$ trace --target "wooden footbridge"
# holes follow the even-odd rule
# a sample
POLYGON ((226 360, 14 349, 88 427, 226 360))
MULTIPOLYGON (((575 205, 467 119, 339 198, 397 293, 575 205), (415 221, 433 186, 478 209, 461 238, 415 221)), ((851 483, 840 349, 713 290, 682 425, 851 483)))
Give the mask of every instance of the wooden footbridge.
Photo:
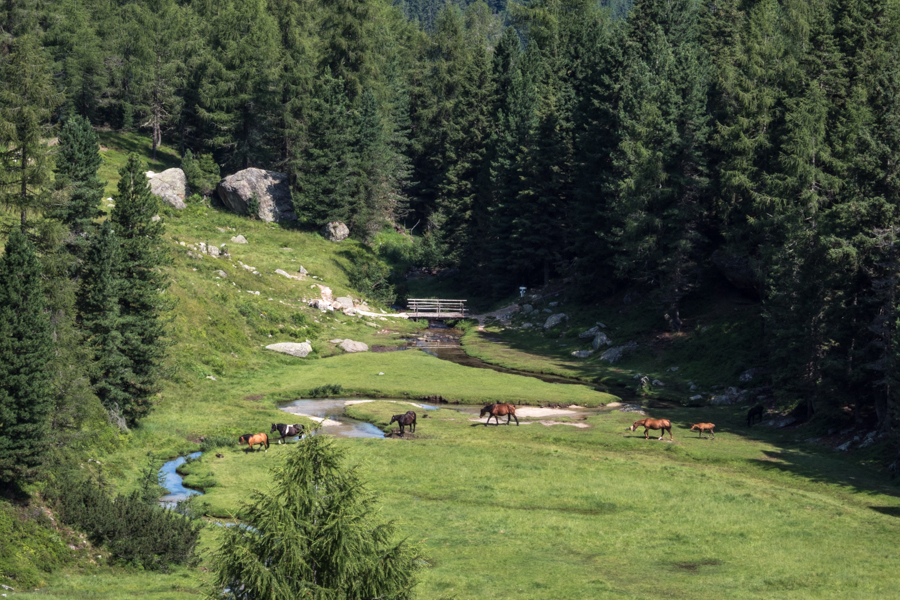
POLYGON ((449 319, 462 319, 467 317, 466 300, 438 299, 408 299, 407 304, 407 313, 409 318, 416 319, 438 320, 449 319))

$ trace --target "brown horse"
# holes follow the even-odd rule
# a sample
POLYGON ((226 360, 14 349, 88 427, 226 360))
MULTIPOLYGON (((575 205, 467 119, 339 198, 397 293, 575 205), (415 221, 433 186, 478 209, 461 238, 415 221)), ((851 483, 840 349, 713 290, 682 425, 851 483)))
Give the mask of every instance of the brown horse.
POLYGON ((510 418, 515 419, 517 426, 519 425, 515 412, 515 406, 511 404, 500 403, 488 405, 481 409, 480 414, 480 418, 487 414, 489 415, 485 425, 486 427, 493 416, 496 420, 496 423, 499 427, 499 416, 507 415, 507 425, 510 425, 510 418))
POLYGON ((402 436, 404 432, 403 430, 404 426, 409 426, 410 430, 410 434, 414 432, 416 427, 416 413, 413 411, 408 411, 404 414, 400 415, 393 415, 389 424, 389 425, 397 421, 400 426, 400 435, 402 436))
POLYGON ((716 438, 714 437, 714 429, 715 425, 711 423, 696 423, 691 426, 690 430, 692 431, 696 429, 699 431, 698 437, 702 437, 702 432, 707 431, 712 435, 712 439, 716 438))
POLYGON ((645 428, 645 439, 648 439, 648 431, 651 429, 656 430, 660 430, 661 436, 657 439, 662 440, 666 431, 669 433, 671 440, 675 439, 672 434, 670 421, 666 419, 656 419, 646 418, 635 422, 633 424, 629 429, 633 432, 642 426, 645 428))
POLYGON ((265 451, 267 452, 269 445, 269 439, 267 433, 259 433, 255 434, 246 434, 239 437, 239 445, 246 443, 248 444, 248 451, 252 451, 254 445, 259 444, 259 448, 257 450, 265 446, 265 451))

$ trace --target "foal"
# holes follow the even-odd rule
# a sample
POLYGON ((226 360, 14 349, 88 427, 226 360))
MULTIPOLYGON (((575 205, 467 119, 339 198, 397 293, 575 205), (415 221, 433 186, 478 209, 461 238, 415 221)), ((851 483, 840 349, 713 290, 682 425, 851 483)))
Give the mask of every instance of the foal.
POLYGON ((690 430, 692 431, 696 429, 699 431, 698 437, 702 437, 702 433, 705 431, 712 435, 712 439, 715 439, 713 428, 714 430, 715 425, 711 423, 698 423, 692 425, 690 430))

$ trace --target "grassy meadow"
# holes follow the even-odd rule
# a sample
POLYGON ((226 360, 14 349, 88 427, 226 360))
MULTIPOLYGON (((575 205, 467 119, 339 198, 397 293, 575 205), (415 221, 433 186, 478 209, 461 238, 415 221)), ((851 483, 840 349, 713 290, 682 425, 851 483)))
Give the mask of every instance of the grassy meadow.
MULTIPOLYGON (((418 431, 405 439, 335 439, 380 498, 382 515, 397 522, 400 535, 421 548, 428 564, 421 572, 418 597, 430 600, 636 598, 857 599, 894 596, 900 559, 894 550, 900 529, 900 487, 856 459, 803 441, 811 432, 745 427, 746 406, 651 409, 651 415, 673 420, 675 441, 643 440, 643 433, 625 430, 639 416, 612 409, 581 417, 523 419, 521 426, 488 426, 444 404, 437 410, 419 410, 418 431), (717 423, 716 440, 699 439, 687 429, 697 420, 717 423)), ((151 415, 110 449, 97 448, 96 463, 84 463, 121 492, 136 488, 141 467, 196 450, 202 437, 268 431, 272 421, 311 422, 279 411, 278 406, 325 385, 341 384, 344 395, 379 399, 347 408, 348 415, 386 428, 390 417, 424 396, 438 395, 466 406, 505 400, 520 405, 555 404, 597 407, 634 394, 636 373, 662 379, 667 386, 647 392, 647 399, 686 400, 691 381, 707 392, 717 385, 731 385, 742 371, 755 365, 756 308, 736 297, 716 304, 703 292, 685 312, 685 334, 659 337, 659 315, 616 298, 586 309, 560 298, 544 298, 537 308, 557 299, 570 317, 567 327, 546 333, 518 328, 525 322, 541 323, 543 319, 516 317, 510 327, 468 328, 463 341, 467 353, 509 368, 562 375, 608 386, 609 395, 588 386, 545 383, 534 378, 457 365, 417 351, 345 354, 332 339, 351 339, 389 348, 419 331, 423 325, 389 317, 352 317, 310 309, 306 303, 328 285, 335 296, 361 296, 349 286, 347 271, 354 254, 373 251, 352 239, 336 245, 313 233, 247 219, 198 203, 181 211, 161 210, 170 250, 171 348, 166 380, 151 415), (615 367, 569 354, 590 344, 576 335, 601 320, 614 344, 640 339, 641 349, 615 367), (315 352, 302 360, 265 350, 268 344, 309 339, 315 352), (229 258, 198 257, 191 244, 225 244, 229 258), (295 274, 302 264, 310 273, 302 282, 275 274, 276 268, 295 274), (229 242, 238 233, 247 237, 247 245, 229 242)), ((33 574, 15 598, 177 600, 202 597, 211 552, 223 529, 211 524, 201 534, 200 565, 163 574, 109 566, 103 549, 87 547, 65 554, 74 533, 49 541, 27 531, 5 507, 0 513, 0 533, 29 537, 10 570, 52 544, 53 572, 33 574)), ((198 503, 210 521, 239 519, 249 489, 267 489, 270 469, 293 448, 274 443, 268 452, 248 453, 236 446, 220 448, 181 468, 187 483, 206 491, 198 503)), ((142 137, 103 133, 105 176, 110 177, 129 149, 148 150, 142 137)), ((163 148, 153 170, 178 165, 174 152, 163 148)), ((387 310, 370 300, 370 311, 387 310)))

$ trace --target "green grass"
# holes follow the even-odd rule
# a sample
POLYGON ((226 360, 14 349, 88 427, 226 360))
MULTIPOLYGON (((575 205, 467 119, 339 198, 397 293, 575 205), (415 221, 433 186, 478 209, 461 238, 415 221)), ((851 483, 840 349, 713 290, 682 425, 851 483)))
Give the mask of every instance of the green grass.
MULTIPOLYGON (((617 412, 589 417, 585 430, 563 425, 482 426, 466 414, 446 410, 420 411, 415 440, 338 440, 352 464, 360 464, 371 488, 380 495, 383 515, 397 521, 401 535, 422 546, 430 566, 422 573, 421 598, 652 598, 661 593, 659 583, 664 578, 667 598, 868 598, 891 592, 899 560, 893 551, 900 510, 895 488, 830 456, 812 454, 771 433, 764 439, 745 438, 738 409, 718 409, 712 418, 721 424, 715 440, 698 439, 686 431, 692 421, 710 416, 708 409, 682 409, 665 412, 676 423, 674 445, 624 431, 634 416, 617 412)), ((223 485, 211 489, 205 498, 216 511, 239 506, 249 488, 267 489, 267 472, 291 447, 275 445, 266 454, 229 450, 223 459, 205 458, 198 462, 223 485)), ((382 425, 406 407, 389 401, 349 406, 348 414, 382 425)))
POLYGON ((98 130, 98 135, 101 147, 102 164, 98 174, 107 183, 104 193, 104 198, 113 196, 116 192, 118 181, 120 180, 119 171, 126 163, 129 154, 136 153, 144 159, 147 165, 147 170, 160 172, 166 169, 180 166, 181 160, 177 151, 165 145, 158 146, 156 161, 151 158, 152 145, 148 138, 137 133, 127 133, 110 130, 98 130))

